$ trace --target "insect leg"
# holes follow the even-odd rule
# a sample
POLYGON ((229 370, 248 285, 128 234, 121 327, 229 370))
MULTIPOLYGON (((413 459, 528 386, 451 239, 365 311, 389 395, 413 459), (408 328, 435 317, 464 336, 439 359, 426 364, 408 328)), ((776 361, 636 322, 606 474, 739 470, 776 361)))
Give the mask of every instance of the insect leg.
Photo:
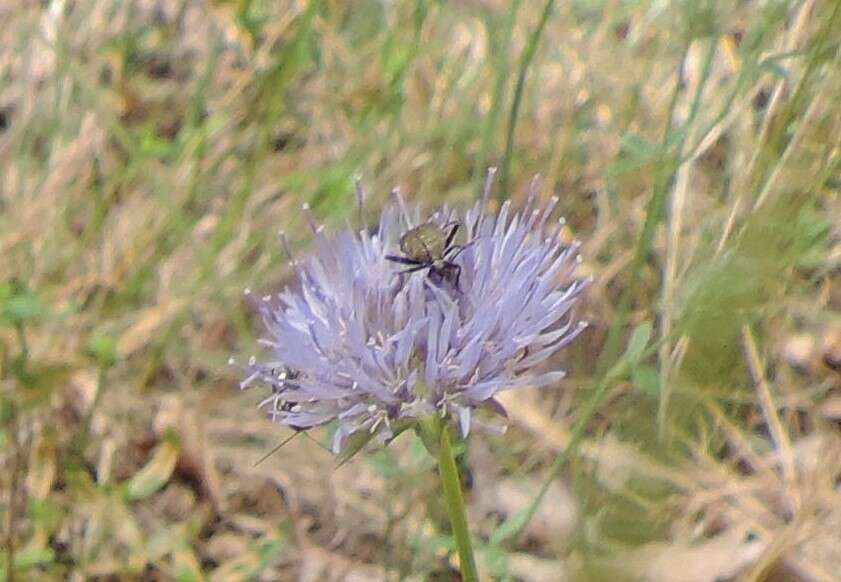
POLYGON ((386 255, 385 258, 390 261, 406 265, 411 265, 413 266, 422 264, 422 262, 408 257, 404 257, 393 255, 386 255))
POLYGON ((425 263, 421 264, 419 264, 408 269, 406 269, 400 272, 400 274, 407 274, 415 272, 429 267, 429 265, 425 263))
POLYGON ((467 248, 466 246, 458 245, 453 245, 446 249, 448 250, 445 253, 445 258, 449 258, 451 260, 456 258, 461 252, 467 248), (453 252, 456 253, 451 256, 449 255, 453 252))
POLYGON ((286 438, 273 448, 256 462, 255 461, 254 467, 256 467, 262 463, 272 455, 279 450, 298 435, 301 431, 296 431, 286 438))
POLYGON ((461 271, 460 265, 453 263, 449 261, 446 261, 441 269, 436 271, 440 279, 444 279, 446 276, 446 272, 454 272, 454 278, 451 280, 456 290, 460 293, 463 291, 460 289, 459 282, 461 271))
POLYGON ((458 293, 462 293, 459 283, 461 271, 460 265, 453 263, 448 263, 451 269, 455 270, 455 280, 454 284, 455 288, 458 293))
POLYGON ((332 452, 320 442, 311 436, 305 429, 296 427, 291 427, 295 431, 259 459, 254 465, 255 468, 262 463, 296 437, 302 435, 320 447, 328 452, 332 452))
POLYGON ((450 247, 461 224, 455 221, 452 228, 447 236, 445 245, 445 249, 450 247))
POLYGON ((478 241, 478 237, 471 240, 464 245, 453 245, 447 249, 445 256, 451 260, 456 258, 460 253, 468 248, 478 241), (455 251, 455 254, 451 256, 448 256, 451 251, 455 251))

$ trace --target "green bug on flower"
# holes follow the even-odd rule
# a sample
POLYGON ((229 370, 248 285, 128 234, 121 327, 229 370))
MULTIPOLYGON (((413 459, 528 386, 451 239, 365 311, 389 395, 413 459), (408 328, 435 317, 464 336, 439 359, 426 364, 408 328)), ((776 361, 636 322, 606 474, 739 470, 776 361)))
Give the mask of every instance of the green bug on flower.
POLYGON ((459 290, 459 279, 461 271, 461 267, 453 261, 467 246, 454 244, 454 240, 460 226, 459 222, 451 222, 440 226, 431 222, 427 222, 409 230, 401 236, 399 244, 404 256, 392 255, 386 255, 385 259, 408 266, 401 274, 411 273, 425 269, 429 270, 430 278, 437 283, 452 275, 455 288, 459 290))

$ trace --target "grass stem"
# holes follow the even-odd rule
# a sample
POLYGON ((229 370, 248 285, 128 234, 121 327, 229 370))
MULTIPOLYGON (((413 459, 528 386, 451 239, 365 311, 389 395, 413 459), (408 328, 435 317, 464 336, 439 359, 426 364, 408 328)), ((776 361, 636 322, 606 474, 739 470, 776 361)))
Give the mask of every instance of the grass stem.
POLYGON ((513 99, 509 116, 505 151, 501 166, 501 174, 500 187, 497 192, 501 196, 507 196, 510 166, 514 145, 515 130, 523 95, 527 73, 536 53, 539 42, 554 7, 554 0, 547 0, 537 26, 530 36, 521 60, 513 99))

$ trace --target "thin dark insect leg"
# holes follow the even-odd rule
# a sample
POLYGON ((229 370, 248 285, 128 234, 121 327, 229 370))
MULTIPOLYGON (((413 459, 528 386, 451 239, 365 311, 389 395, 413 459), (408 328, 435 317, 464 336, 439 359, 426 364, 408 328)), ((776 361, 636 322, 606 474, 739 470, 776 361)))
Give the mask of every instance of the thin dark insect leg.
POLYGON ((257 461, 255 463, 252 467, 256 467, 262 463, 271 456, 279 450, 293 439, 300 434, 300 431, 296 431, 282 441, 257 461))
POLYGON ((465 250, 466 246, 458 245, 451 245, 446 251, 443 257, 448 258, 451 260, 458 256, 459 253, 465 250), (449 255, 454 252, 451 258, 449 255))
POLYGON ((299 435, 301 435, 308 439, 327 452, 333 453, 327 447, 309 434, 304 429, 292 427, 295 432, 286 438, 273 448, 256 462, 255 462, 254 467, 256 467, 262 463, 292 440, 299 435))
POLYGON ((450 247, 461 224, 455 221, 451 230, 446 239, 445 249, 450 247))
POLYGON ((315 444, 327 452, 332 454, 332 451, 322 443, 313 437, 307 432, 301 432, 301 434, 315 444))
POLYGON ((445 254, 446 258, 451 250, 455 250, 457 252, 451 257, 447 257, 451 260, 455 259, 460 253, 468 248, 475 243, 477 239, 473 239, 464 245, 454 245, 449 248, 445 254))
POLYGON ((401 270, 399 274, 407 274, 415 272, 429 267, 429 265, 427 264, 420 264, 418 265, 402 271, 401 270))
POLYGON ((419 265, 423 263, 421 261, 407 257, 403 257, 394 255, 386 255, 386 259, 394 262, 406 265, 419 265))
POLYGON ((453 263, 448 263, 448 267, 453 270, 455 270, 455 280, 454 285, 457 292, 462 293, 459 283, 461 271, 460 265, 453 263))
POLYGON ((440 269, 432 270, 431 268, 430 274, 435 273, 438 278, 438 283, 445 280, 453 284, 457 292, 462 293, 459 284, 461 269, 460 265, 446 261, 440 269), (452 275, 454 273, 454 278, 452 275))

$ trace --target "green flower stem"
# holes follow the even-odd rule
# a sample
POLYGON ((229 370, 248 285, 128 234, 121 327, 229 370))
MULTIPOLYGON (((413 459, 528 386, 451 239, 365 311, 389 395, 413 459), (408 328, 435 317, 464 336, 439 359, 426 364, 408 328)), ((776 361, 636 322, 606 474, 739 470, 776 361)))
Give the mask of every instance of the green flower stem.
POLYGON ((462 579, 466 582, 475 582, 479 580, 468 527, 466 509, 462 493, 459 474, 452 448, 448 427, 444 425, 441 430, 439 457, 440 473, 451 525, 459 556, 462 575, 462 579))

